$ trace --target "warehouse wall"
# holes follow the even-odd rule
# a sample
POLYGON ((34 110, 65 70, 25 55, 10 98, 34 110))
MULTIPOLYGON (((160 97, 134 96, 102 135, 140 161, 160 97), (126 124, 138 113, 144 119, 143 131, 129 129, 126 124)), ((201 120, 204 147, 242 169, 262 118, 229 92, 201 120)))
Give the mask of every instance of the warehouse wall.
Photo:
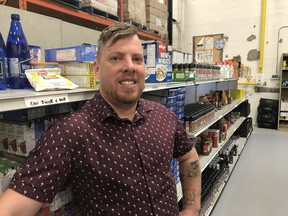
POLYGON ((80 44, 85 43, 96 44, 98 39, 101 32, 90 29, 77 25, 72 24, 64 21, 35 13, 14 8, 0 5, 0 18, 1 22, 0 31, 2 35, 5 42, 7 38, 9 31, 12 13, 18 13, 20 16, 20 20, 26 37, 29 45, 37 45, 41 47, 42 53, 42 59, 44 62, 44 50, 50 48, 51 48, 82 45, 80 44))
MULTIPOLYGON (((262 0, 244 0, 240 1, 216 0, 179 0, 173 2, 173 17, 177 20, 173 25, 174 38, 173 45, 175 49, 187 52, 192 52, 192 48, 193 36, 222 33, 228 39, 223 51, 223 59, 229 59, 239 55, 242 57, 242 63, 252 68, 252 75, 254 80, 259 70, 259 59, 251 61, 247 60, 248 53, 252 50, 260 51, 261 23, 262 0)), ((288 52, 288 28, 284 28, 280 30, 279 35, 280 43, 278 44, 278 31, 283 26, 287 26, 288 14, 288 2, 284 0, 271 1, 267 0, 266 28, 265 35, 264 60, 263 67, 263 79, 260 85, 265 85, 269 87, 279 87, 278 80, 271 80, 272 74, 277 74, 282 52, 288 52), (280 47, 277 53, 277 44, 280 47)), ((256 108, 258 105, 260 97, 274 99, 278 99, 278 93, 254 93, 254 87, 240 86, 238 87, 247 89, 250 94, 250 101, 253 105, 253 111, 251 114, 254 120, 253 123, 255 126, 256 113, 256 108)))

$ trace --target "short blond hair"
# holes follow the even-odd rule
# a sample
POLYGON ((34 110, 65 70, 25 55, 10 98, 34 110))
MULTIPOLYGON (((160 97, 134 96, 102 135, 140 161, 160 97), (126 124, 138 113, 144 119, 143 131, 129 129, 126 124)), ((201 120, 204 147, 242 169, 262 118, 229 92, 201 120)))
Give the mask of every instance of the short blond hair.
POLYGON ((134 26, 127 23, 119 22, 117 22, 113 24, 104 29, 101 34, 99 38, 98 43, 97 59, 100 59, 101 55, 101 50, 103 46, 104 45, 109 41, 110 41, 110 45, 112 45, 117 41, 122 38, 126 38, 137 34, 137 30, 134 26))

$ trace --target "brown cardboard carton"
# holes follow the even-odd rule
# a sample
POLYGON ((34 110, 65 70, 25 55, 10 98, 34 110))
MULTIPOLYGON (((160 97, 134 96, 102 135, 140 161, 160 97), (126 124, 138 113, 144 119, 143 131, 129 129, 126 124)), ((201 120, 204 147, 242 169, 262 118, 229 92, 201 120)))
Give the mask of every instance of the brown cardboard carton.
POLYGON ((124 21, 129 20, 130 20, 143 25, 146 25, 146 18, 145 7, 145 3, 144 1, 130 0, 123 0, 123 11, 124 21))

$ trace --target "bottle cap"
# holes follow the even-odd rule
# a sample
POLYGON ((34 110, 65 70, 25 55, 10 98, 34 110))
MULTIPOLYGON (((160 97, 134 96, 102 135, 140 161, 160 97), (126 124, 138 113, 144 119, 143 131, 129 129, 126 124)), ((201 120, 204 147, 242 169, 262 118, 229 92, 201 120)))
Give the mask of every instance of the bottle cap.
POLYGON ((20 19, 20 15, 18 14, 11 14, 11 19, 21 20, 20 19))

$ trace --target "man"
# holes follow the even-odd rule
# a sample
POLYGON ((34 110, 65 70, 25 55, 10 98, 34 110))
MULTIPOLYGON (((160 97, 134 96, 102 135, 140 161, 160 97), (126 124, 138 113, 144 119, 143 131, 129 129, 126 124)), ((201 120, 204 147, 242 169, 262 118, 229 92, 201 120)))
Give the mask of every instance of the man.
POLYGON ((116 23, 103 31, 99 38, 97 61, 95 65, 95 70, 100 79, 100 91, 78 111, 69 115, 62 121, 49 128, 37 144, 24 165, 15 175, 11 182, 10 187, 0 198, 0 208, 1 216, 34 216, 44 203, 51 202, 56 193, 70 180, 73 190, 73 196, 83 216, 110 215, 151 215, 168 216, 179 215, 176 191, 173 176, 170 169, 170 162, 173 157, 179 159, 182 185, 183 189, 183 209, 180 213, 181 216, 197 216, 200 208, 201 175, 197 153, 181 124, 173 113, 160 104, 150 101, 139 99, 144 88, 145 76, 145 71, 142 46, 134 28, 128 24, 116 23))

